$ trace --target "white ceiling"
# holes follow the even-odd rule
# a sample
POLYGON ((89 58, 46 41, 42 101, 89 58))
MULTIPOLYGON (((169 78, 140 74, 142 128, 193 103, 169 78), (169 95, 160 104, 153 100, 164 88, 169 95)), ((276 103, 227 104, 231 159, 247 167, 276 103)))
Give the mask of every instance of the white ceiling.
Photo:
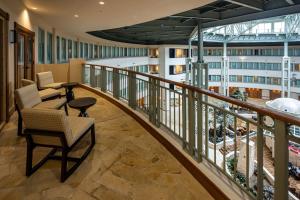
POLYGON ((22 0, 28 9, 37 14, 47 23, 58 29, 68 32, 79 33, 84 33, 88 31, 102 30, 127 26, 144 22, 175 14, 195 8, 212 2, 215 0, 101 0, 105 2, 105 5, 100 5, 98 0, 22 0), (79 15, 79 19, 74 17, 75 14, 79 15), (38 9, 33 10, 34 7, 38 9))

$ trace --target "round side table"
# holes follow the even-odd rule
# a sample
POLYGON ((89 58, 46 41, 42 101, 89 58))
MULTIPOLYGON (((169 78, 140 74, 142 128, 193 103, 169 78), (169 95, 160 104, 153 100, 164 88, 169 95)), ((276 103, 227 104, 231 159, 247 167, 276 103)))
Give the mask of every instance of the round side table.
POLYGON ((70 107, 75 109, 80 110, 80 112, 78 116, 81 117, 88 117, 87 109, 95 104, 97 100, 95 98, 91 97, 81 97, 83 98, 78 98, 74 100, 72 100, 68 103, 70 107))
POLYGON ((67 102, 69 102, 73 100, 74 100, 74 95, 73 88, 77 86, 79 84, 76 82, 71 82, 67 83, 63 83, 62 86, 63 87, 64 87, 66 91, 66 96, 67 102))

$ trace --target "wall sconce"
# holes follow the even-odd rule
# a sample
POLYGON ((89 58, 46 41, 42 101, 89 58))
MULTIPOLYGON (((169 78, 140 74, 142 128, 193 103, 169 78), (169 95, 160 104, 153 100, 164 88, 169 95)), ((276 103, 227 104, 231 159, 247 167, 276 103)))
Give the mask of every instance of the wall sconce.
POLYGON ((16 43, 16 31, 14 30, 10 30, 9 35, 9 39, 10 43, 16 43))

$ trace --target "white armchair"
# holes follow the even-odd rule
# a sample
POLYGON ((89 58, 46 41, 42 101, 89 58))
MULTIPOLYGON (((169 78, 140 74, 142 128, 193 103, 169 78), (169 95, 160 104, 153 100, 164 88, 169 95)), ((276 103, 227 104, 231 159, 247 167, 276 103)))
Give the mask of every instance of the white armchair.
POLYGON ((68 115, 67 102, 65 98, 61 98, 42 102, 42 100, 37 89, 37 86, 34 84, 32 84, 27 86, 20 88, 15 91, 16 107, 19 115, 18 122, 18 135, 21 136, 22 134, 22 124, 23 126, 21 111, 25 108, 35 108, 54 109, 61 109, 63 106, 67 115, 68 115))
MULTIPOLYGON (((46 89, 38 91, 39 93, 40 98, 41 96, 42 101, 45 101, 50 99, 54 99, 58 97, 61 97, 61 92, 58 90, 50 88, 49 88, 47 89, 46 89)), ((25 79, 21 79, 21 83, 22 87, 30 85, 35 84, 35 82, 31 80, 25 79)))
POLYGON ((94 119, 90 118, 74 117, 67 117, 63 111, 59 110, 53 110, 25 108, 22 112, 25 128, 24 133, 26 137, 27 143, 26 175, 29 176, 44 164, 49 159, 61 160, 61 182, 64 182, 77 168, 88 155, 92 149, 95 143, 95 132, 94 119), (91 143, 85 152, 80 158, 68 157, 68 153, 72 151, 76 144, 89 132, 91 133, 91 143), (34 166, 32 166, 33 149, 39 146, 53 148, 47 156, 34 166), (75 164, 68 170, 68 161, 75 162, 75 164), (62 152, 61 156, 56 156, 55 154, 59 148, 62 152))
POLYGON ((38 89, 45 89, 49 88, 58 89, 62 87, 63 82, 54 82, 54 80, 53 75, 51 71, 47 71, 49 72, 45 72, 37 73, 36 75, 37 79, 38 89))

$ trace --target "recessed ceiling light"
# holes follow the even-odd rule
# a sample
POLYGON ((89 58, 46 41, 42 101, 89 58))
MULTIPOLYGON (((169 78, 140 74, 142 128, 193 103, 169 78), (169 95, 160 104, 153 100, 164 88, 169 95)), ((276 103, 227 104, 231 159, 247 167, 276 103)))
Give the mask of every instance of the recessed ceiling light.
POLYGON ((103 1, 99 1, 100 6, 101 5, 104 5, 106 3, 103 1))
POLYGON ((75 18, 79 18, 79 15, 77 14, 74 15, 75 18))
POLYGON ((37 10, 37 7, 32 7, 33 10, 37 10))

